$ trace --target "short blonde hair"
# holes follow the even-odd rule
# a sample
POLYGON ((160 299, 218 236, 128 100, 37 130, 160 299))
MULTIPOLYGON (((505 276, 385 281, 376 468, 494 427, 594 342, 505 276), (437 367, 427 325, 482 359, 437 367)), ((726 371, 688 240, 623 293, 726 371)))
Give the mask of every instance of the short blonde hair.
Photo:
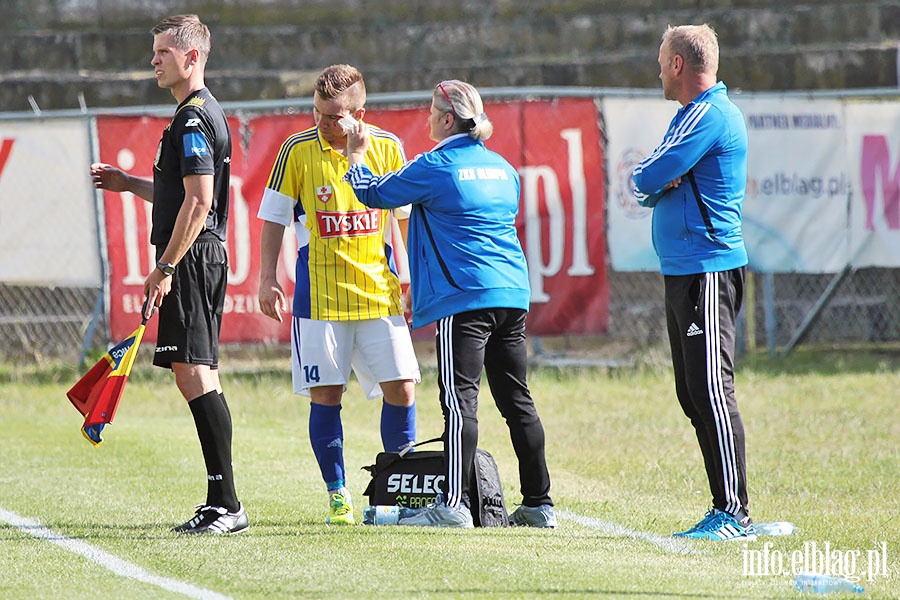
POLYGON ((668 26, 662 37, 662 43, 669 42, 668 50, 671 56, 677 55, 682 56, 687 67, 695 73, 717 73, 719 60, 719 50, 716 33, 712 27, 707 24, 697 25, 668 26))
POLYGON ((151 31, 154 36, 163 33, 171 33, 175 47, 184 52, 197 49, 205 61, 209 57, 211 46, 211 35, 207 26, 201 22, 198 16, 194 14, 186 14, 167 17, 158 23, 151 31))
POLYGON ((493 134, 493 125, 484 112, 484 105, 479 93, 474 86, 459 80, 446 80, 436 86, 433 93, 433 104, 439 110, 453 114, 456 118, 456 129, 458 133, 466 133, 474 139, 482 141, 487 139, 493 134))
POLYGON ((324 100, 334 100, 346 92, 350 91, 344 99, 345 107, 353 111, 363 108, 366 100, 366 91, 364 79, 360 71, 351 65, 343 64, 337 64, 325 68, 318 76, 315 83, 315 93, 324 100))

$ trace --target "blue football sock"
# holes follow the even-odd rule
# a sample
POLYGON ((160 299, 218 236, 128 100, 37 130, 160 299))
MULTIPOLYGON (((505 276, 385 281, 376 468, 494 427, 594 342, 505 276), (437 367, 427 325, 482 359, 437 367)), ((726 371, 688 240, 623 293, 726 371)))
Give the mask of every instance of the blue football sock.
POLYGON ((416 411, 415 404, 408 406, 394 406, 383 400, 381 416, 381 434, 384 450, 388 452, 397 452, 406 446, 416 441, 416 411))
POLYGON ((309 421, 309 438, 324 481, 328 484, 329 489, 342 487, 345 477, 343 454, 343 435, 340 415, 341 405, 329 406, 311 403, 309 421))

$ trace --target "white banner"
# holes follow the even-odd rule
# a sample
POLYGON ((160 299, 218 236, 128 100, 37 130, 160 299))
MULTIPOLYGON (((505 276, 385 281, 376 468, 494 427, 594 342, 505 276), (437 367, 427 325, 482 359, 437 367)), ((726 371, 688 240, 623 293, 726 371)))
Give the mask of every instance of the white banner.
POLYGON ((0 122, 0 283, 75 286, 100 286, 100 258, 94 197, 89 175, 90 157, 86 122, 82 119, 44 121, 0 122))
POLYGON ((744 114, 747 125, 749 142, 747 190, 743 210, 745 239, 752 269, 763 272, 833 273, 843 269, 849 258, 848 204, 851 196, 851 180, 844 136, 843 104, 837 100, 820 100, 768 97, 738 97, 734 99, 744 114))
POLYGON ((607 142, 608 201, 607 206, 607 237, 612 269, 619 271, 659 271, 659 261, 652 246, 651 231, 652 210, 638 206, 633 193, 632 171, 638 162, 653 151, 661 141, 671 120, 680 105, 661 99, 643 98, 604 98, 601 103, 607 142))
MULTIPOLYGON (((847 169, 843 109, 840 101, 796 99, 776 97, 740 97, 733 97, 747 119, 749 140, 748 184, 744 207, 744 232, 752 269, 765 272, 835 272, 845 265, 850 255, 848 212, 852 179, 847 169)), ((651 152, 661 141, 679 104, 661 99, 603 99, 603 109, 607 131, 609 170, 609 247, 613 269, 627 271, 657 270, 659 264, 652 247, 650 228, 650 210, 639 207, 632 197, 631 171, 636 162, 651 152)))
POLYGON ((846 104, 848 164, 853 168, 855 192, 851 203, 852 261, 855 267, 900 267, 900 106, 895 102, 863 102, 846 104))

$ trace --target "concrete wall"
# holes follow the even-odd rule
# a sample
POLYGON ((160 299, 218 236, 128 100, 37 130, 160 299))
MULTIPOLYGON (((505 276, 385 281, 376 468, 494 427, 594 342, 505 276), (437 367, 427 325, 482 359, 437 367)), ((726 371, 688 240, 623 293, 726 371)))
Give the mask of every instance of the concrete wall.
POLYGON ((463 78, 480 87, 553 85, 557 86, 658 87, 658 39, 667 24, 710 22, 718 31, 721 49, 720 77, 732 88, 751 90, 833 89, 897 86, 900 36, 900 0, 845 1, 749 0, 628 0, 304 0, 183 1, 159 0, 3 0, 0 6, 0 111, 30 110, 29 94, 42 109, 77 108, 79 91, 91 107, 169 103, 172 96, 156 87, 149 64, 152 41, 149 30, 163 15, 195 11, 213 30, 213 48, 206 79, 220 100, 272 99, 310 95, 312 79, 323 66, 346 61, 363 69, 371 93, 427 89, 443 78, 463 78))

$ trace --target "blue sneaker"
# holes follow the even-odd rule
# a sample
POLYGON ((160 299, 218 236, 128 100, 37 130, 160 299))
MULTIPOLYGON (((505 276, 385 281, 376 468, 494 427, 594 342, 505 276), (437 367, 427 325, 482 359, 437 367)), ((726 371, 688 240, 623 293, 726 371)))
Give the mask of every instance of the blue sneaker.
POLYGON ((716 509, 710 509, 705 515, 703 519, 689 529, 685 531, 673 534, 674 537, 688 537, 688 534, 704 529, 710 521, 714 519, 717 511, 716 509))
POLYGON ((720 541, 732 541, 737 540, 748 541, 757 539, 757 532, 749 517, 745 517, 741 523, 733 516, 723 511, 713 509, 706 513, 702 520, 688 530, 673 534, 674 537, 720 541))

